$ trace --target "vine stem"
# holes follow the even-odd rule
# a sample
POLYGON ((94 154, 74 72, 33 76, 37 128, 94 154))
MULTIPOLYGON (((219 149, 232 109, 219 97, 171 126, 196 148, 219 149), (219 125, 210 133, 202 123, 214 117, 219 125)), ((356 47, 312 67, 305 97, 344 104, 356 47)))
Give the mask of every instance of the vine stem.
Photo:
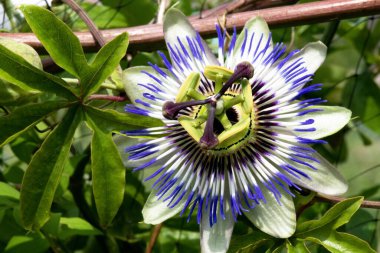
MULTIPOLYGON (((247 20, 255 16, 260 16, 264 18, 271 27, 290 26, 329 21, 339 19, 367 16, 380 13, 380 0, 326 0, 288 6, 277 7, 231 14, 226 16, 226 27, 231 30, 234 27, 241 30, 247 20)), ((164 40, 162 24, 152 24, 146 25, 119 29, 101 30, 106 42, 123 32, 129 32, 129 50, 154 50, 164 46, 163 40, 164 40)), ((212 16, 202 19, 191 20, 191 23, 200 34, 204 36, 215 36, 215 26, 218 16, 212 16)), ((16 40, 30 45, 38 50, 42 50, 43 46, 33 33, 2 33, 0 37, 9 37, 16 40)), ((95 50, 97 45, 90 32, 77 32, 76 34, 85 50, 95 50)))
POLYGON ((121 102, 126 101, 129 99, 125 96, 117 96, 101 94, 93 94, 88 97, 88 100, 106 100, 116 102, 121 102))
MULTIPOLYGON (((318 195, 314 198, 318 201, 320 201, 334 203, 334 204, 343 201, 347 199, 343 197, 330 196, 322 195, 318 195)), ((380 201, 375 201, 363 200, 361 207, 364 208, 380 209, 380 201)))
POLYGON ((149 242, 145 251, 145 253, 151 253, 156 242, 162 227, 162 223, 161 223, 157 225, 153 228, 153 229, 151 237, 149 242))
POLYGON ((105 41, 101 33, 95 24, 83 9, 73 0, 60 0, 69 6, 74 11, 75 11, 87 26, 91 34, 96 42, 100 47, 104 46, 106 42, 105 41))

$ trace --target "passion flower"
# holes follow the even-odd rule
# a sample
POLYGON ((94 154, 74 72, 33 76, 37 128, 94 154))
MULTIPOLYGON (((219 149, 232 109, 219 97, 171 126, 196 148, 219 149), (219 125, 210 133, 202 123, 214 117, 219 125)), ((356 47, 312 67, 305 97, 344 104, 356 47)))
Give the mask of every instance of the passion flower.
POLYGON ((201 247, 203 252, 225 252, 228 248, 234 224, 239 215, 244 215, 258 228, 274 237, 287 238, 295 232, 296 216, 293 202, 294 190, 305 188, 324 194, 335 195, 344 193, 347 189, 345 181, 332 165, 317 153, 309 144, 325 144, 320 138, 333 134, 347 124, 352 113, 345 108, 317 105, 326 101, 320 98, 302 99, 303 95, 320 89, 320 84, 308 85, 317 69, 325 59, 326 47, 322 42, 310 43, 300 50, 295 50, 285 55, 286 47, 281 43, 273 45, 268 27, 262 18, 256 17, 247 22, 239 37, 234 30, 228 48, 226 32, 216 25, 219 46, 217 59, 184 15, 177 10, 171 8, 165 16, 164 25, 165 38, 171 61, 159 51, 166 69, 153 64, 148 67, 133 67, 124 71, 125 90, 133 103, 126 106, 127 112, 163 119, 165 126, 124 132, 129 136, 150 137, 126 149, 130 161, 137 165, 135 171, 146 169, 153 171, 145 180, 154 180, 152 192, 143 210, 144 223, 158 224, 178 213, 187 215, 189 220, 194 213, 201 230, 201 247))

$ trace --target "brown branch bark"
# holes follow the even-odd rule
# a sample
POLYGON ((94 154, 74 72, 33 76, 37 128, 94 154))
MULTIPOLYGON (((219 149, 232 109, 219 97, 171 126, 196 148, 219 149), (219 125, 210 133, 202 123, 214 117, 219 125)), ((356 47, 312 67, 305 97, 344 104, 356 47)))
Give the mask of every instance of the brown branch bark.
MULTIPOLYGON (((264 18, 271 27, 288 26, 330 21, 333 20, 373 15, 380 13, 380 0, 326 0, 316 2, 271 8, 244 12, 228 15, 227 20, 226 27, 230 29, 235 26, 237 29, 241 29, 246 21, 255 16, 260 16, 264 18)), ((128 32, 130 40, 129 50, 154 50, 163 46, 163 33, 162 25, 158 24, 145 25, 121 29, 102 30, 102 34, 107 42, 122 32, 128 32)), ((215 35, 215 25, 217 22, 217 16, 208 17, 208 18, 193 20, 191 22, 195 28, 201 35, 206 36, 215 35)), ((39 50, 43 49, 42 45, 34 35, 30 33, 2 33, 0 36, 5 37, 9 37, 28 44, 39 50)), ((79 38, 85 50, 96 50, 96 43, 89 32, 78 32, 76 34, 79 38)))
MULTIPOLYGON (((322 195, 317 195, 315 198, 316 200, 325 202, 336 203, 337 203, 347 199, 343 197, 330 196, 322 195)), ((364 200, 361 205, 361 207, 365 208, 380 209, 380 201, 374 201, 364 200)))
POLYGON ((234 0, 236 1, 229 2, 221 5, 212 9, 203 11, 198 15, 194 15, 188 18, 191 20, 195 20, 200 18, 204 18, 213 17, 230 13, 234 13, 243 11, 263 9, 273 7, 294 4, 299 0, 234 0))

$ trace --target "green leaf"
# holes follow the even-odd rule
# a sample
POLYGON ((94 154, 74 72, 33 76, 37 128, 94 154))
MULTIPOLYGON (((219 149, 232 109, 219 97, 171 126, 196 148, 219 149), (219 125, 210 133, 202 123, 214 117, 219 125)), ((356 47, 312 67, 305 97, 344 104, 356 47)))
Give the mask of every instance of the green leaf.
POLYGON ((335 231, 331 231, 331 233, 327 236, 324 234, 316 234, 312 237, 305 238, 307 240, 312 241, 321 245, 331 252, 334 253, 359 252, 372 253, 376 253, 376 251, 371 248, 369 244, 365 241, 353 235, 345 233, 335 231))
POLYGON ((9 185, 3 182, 0 182, 0 209, 4 207, 13 207, 18 206, 19 202, 19 191, 16 190, 16 189, 9 185))
POLYGON ((2 45, 14 53, 22 57, 28 62, 34 66, 42 70, 43 69, 41 60, 38 54, 32 47, 28 45, 9 38, 0 38, 0 44, 2 45))
MULTIPOLYGON (((110 29, 114 28, 127 27, 129 26, 127 22, 126 17, 120 12, 120 8, 124 5, 122 2, 119 2, 117 8, 112 8, 104 5, 104 3, 95 5, 90 2, 77 2, 84 10, 99 29, 110 29)), ((75 12, 72 18, 76 21, 72 24, 74 30, 84 30, 88 29, 87 25, 81 20, 79 20, 75 12)))
POLYGON ((296 238, 311 241, 321 245, 331 252, 335 253, 354 252, 375 252, 369 245, 368 243, 352 235, 335 231, 335 230, 349 221, 353 215, 359 208, 363 200, 363 197, 355 197, 343 201, 330 208, 321 219, 303 222, 298 227, 295 236, 296 238))
POLYGON ((306 241, 297 239, 293 241, 292 242, 291 244, 288 240, 286 243, 287 251, 289 253, 310 253, 310 252, 306 246, 305 243, 305 242, 306 241))
POLYGON ((307 221, 298 225, 296 231, 295 236, 299 238, 306 238, 309 234, 313 234, 313 235, 319 231, 324 229, 329 231, 334 230, 345 224, 350 220, 353 215, 359 208, 363 200, 363 197, 353 197, 338 203, 331 208, 325 213, 321 219, 315 220, 307 221))
POLYGON ((87 236, 94 235, 98 235, 102 234, 99 230, 95 228, 89 223, 81 218, 77 217, 61 217, 60 220, 60 230, 59 234, 58 234, 60 238, 65 239, 71 236, 85 235, 87 236))
POLYGON ((39 237, 35 236, 22 236, 16 235, 11 238, 8 243, 4 251, 4 253, 16 253, 31 252, 32 248, 34 253, 41 253, 46 252, 49 248, 49 242, 44 238, 39 237))
POLYGON ((238 236, 232 237, 231 242, 229 248, 227 252, 230 253, 238 252, 239 250, 248 248, 253 251, 256 247, 259 247, 262 243, 272 242, 274 238, 269 235, 262 232, 256 229, 253 233, 241 236, 238 236))
POLYGON ((0 117, 0 147, 11 141, 32 127, 50 113, 62 108, 69 106, 73 104, 63 101, 50 101, 37 104, 31 104, 23 106, 17 108, 10 114, 6 116, 0 117))
MULTIPOLYGON (((36 91, 33 89, 29 89, 29 91, 28 91, 10 83, 0 79, 0 105, 5 106, 20 106, 35 100, 40 95, 39 93, 41 92, 36 91)), ((23 87, 26 88, 28 87, 23 87)))
POLYGON ((13 187, 3 182, 0 182, 0 197, 5 197, 10 198, 15 200, 19 200, 20 195, 18 191, 13 187))
POLYGON ((89 115, 86 118, 88 124, 93 131, 93 136, 91 144, 91 155, 92 177, 93 195, 94 193, 95 202, 101 224, 105 227, 111 223, 122 203, 124 195, 125 185, 125 168, 122 161, 116 146, 112 138, 112 133, 106 129, 101 128, 99 118, 94 118, 89 115))
POLYGON ((122 33, 104 46, 97 54, 94 60, 90 66, 90 70, 83 76, 81 81, 84 86, 83 94, 87 96, 88 95, 98 90, 100 86, 108 76, 109 77, 118 67, 120 60, 125 56, 128 45, 128 37, 127 33, 122 33))
POLYGON ((116 1, 112 0, 102 0, 103 5, 112 7, 117 10, 117 12, 123 15, 126 19, 128 26, 134 26, 146 24, 151 20, 154 19, 157 12, 157 4, 149 0, 120 0, 116 1))
POLYGON ((100 126, 104 129, 106 129, 109 131, 119 131, 134 128, 163 126, 164 125, 162 121, 158 119, 149 117, 126 113, 121 113, 114 110, 104 110, 89 106, 85 107, 86 112, 90 117, 94 119, 96 118, 98 126, 100 126))
POLYGON ((367 127, 374 131, 378 134, 380 134, 380 89, 376 81, 376 75, 369 70, 364 70, 357 78, 353 78, 351 82, 347 83, 345 86, 343 96, 346 97, 350 97, 353 91, 355 95, 352 97, 352 101, 347 99, 344 104, 345 106, 349 106, 352 111, 354 117, 358 117, 361 122, 357 122, 357 126, 363 124, 367 127))
POLYGON ((27 229, 38 229, 45 224, 49 217, 49 213, 56 189, 59 183, 63 169, 69 155, 70 148, 75 131, 82 118, 82 113, 78 107, 72 107, 67 113, 62 121, 47 137, 40 148, 33 157, 25 173, 22 184, 20 201, 21 205, 21 212, 23 225, 27 229))
POLYGON ((43 8, 33 5, 22 5, 20 9, 21 9, 30 27, 54 61, 58 65, 76 77, 82 77, 88 68, 87 62, 79 40, 73 33, 67 25, 60 20, 51 12, 43 8))
POLYGON ((22 88, 31 88, 42 91, 56 94, 57 96, 64 97, 70 99, 75 99, 75 95, 66 87, 67 83, 60 78, 53 75, 47 73, 37 68, 31 64, 22 57, 14 53, 5 47, 0 44, 0 78, 5 80, 22 88))

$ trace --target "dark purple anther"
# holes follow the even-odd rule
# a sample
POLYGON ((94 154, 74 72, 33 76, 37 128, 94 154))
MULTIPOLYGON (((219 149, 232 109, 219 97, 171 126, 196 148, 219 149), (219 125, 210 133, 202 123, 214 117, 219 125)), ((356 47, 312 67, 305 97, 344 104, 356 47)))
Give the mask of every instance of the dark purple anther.
POLYGON ((243 78, 249 79, 253 77, 254 72, 254 68, 253 67, 249 62, 245 61, 240 63, 235 67, 234 73, 232 75, 226 82, 221 89, 218 94, 215 95, 215 99, 217 99, 217 100, 224 95, 224 94, 231 86, 235 81, 240 79, 243 78))
POLYGON ((163 106, 162 111, 164 117, 168 119, 176 119, 174 118, 178 115, 179 111, 187 107, 189 107, 197 105, 202 105, 207 103, 210 101, 207 99, 205 100, 193 100, 184 102, 176 103, 175 103, 171 101, 166 101, 163 106))
POLYGON ((212 100, 208 109, 208 116, 206 124, 204 131, 204 133, 200 140, 200 144, 201 148, 206 149, 211 149, 216 146, 219 142, 216 135, 214 133, 214 124, 216 108, 216 100, 212 100))

